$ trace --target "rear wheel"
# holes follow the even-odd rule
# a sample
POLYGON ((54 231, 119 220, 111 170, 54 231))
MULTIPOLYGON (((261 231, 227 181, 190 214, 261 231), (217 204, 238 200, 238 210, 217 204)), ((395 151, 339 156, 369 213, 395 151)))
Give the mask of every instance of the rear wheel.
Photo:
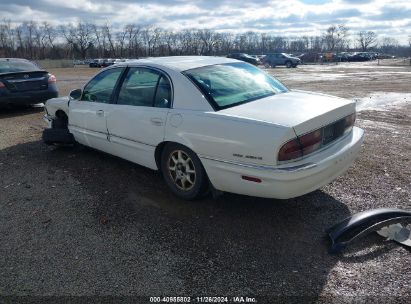
POLYGON ((173 193, 184 199, 191 200, 201 197, 208 191, 208 181, 207 176, 201 162, 195 153, 183 145, 172 143, 166 146, 163 151, 161 161, 161 170, 166 183, 173 193))

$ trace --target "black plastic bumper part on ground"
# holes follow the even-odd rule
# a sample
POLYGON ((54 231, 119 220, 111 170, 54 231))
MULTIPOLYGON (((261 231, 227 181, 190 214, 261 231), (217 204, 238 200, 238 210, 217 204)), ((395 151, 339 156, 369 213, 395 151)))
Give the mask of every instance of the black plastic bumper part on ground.
POLYGON ((380 209, 374 209, 358 213, 345 219, 327 230, 328 235, 331 239, 332 244, 330 249, 330 253, 338 253, 353 241, 370 233, 378 230, 394 223, 399 223, 404 221, 411 222, 411 211, 392 208, 382 208, 380 209))

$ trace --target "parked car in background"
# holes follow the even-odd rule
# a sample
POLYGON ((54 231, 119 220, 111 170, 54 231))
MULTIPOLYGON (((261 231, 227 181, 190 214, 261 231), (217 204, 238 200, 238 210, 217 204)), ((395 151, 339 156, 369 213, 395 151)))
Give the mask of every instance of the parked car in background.
POLYGON ((115 59, 113 63, 114 64, 123 63, 121 62, 126 62, 126 59, 115 59))
POLYGON ((253 65, 257 65, 260 63, 259 59, 247 54, 243 53, 232 53, 228 55, 227 54, 227 58, 237 59, 238 60, 253 64, 253 65))
POLYGON ((86 63, 82 60, 73 60, 73 65, 83 65, 86 63))
POLYGON ((115 59, 107 58, 109 59, 104 59, 102 65, 102 67, 106 67, 110 66, 114 64, 115 59))
POLYGON ((354 53, 349 57, 348 61, 351 62, 362 62, 371 60, 371 58, 368 53, 362 52, 356 52, 358 53, 354 53))
POLYGON ((10 58, 0 58, 0 106, 29 105, 44 102, 48 99, 53 98, 58 96, 58 91, 55 76, 40 68, 34 63, 24 59, 10 58))
POLYGON ((92 59, 86 59, 82 62, 84 62, 84 65, 88 65, 94 60, 92 59))
POLYGON ((286 66, 287 68, 296 67, 301 63, 301 59, 296 57, 290 56, 289 54, 283 53, 274 53, 270 54, 267 54, 264 58, 262 64, 267 68, 271 67, 272 68, 276 67, 277 66, 286 66))
POLYGON ((377 59, 395 59, 396 57, 397 56, 386 54, 378 54, 377 57, 377 59))
POLYGON ((72 91, 69 98, 50 99, 46 104, 46 120, 50 127, 43 132, 43 140, 48 144, 75 141, 161 172, 166 183, 173 193, 184 199, 193 199, 202 196, 212 189, 254 196, 285 199, 298 196, 315 190, 330 182, 347 170, 360 150, 364 131, 354 126, 356 102, 327 95, 301 91, 291 91, 274 78, 251 64, 228 58, 203 56, 176 56, 143 59, 114 65, 103 70, 88 82, 83 88, 72 91))
POLYGON ((348 62, 350 58, 353 55, 347 52, 339 52, 341 53, 337 53, 334 58, 336 62, 348 62))
POLYGON ((315 52, 307 52, 309 53, 304 53, 294 56, 300 59, 300 64, 306 63, 309 62, 318 62, 321 55, 315 52))
POLYGON ((95 59, 93 60, 89 63, 89 67, 94 68, 101 68, 103 65, 104 59, 95 59))

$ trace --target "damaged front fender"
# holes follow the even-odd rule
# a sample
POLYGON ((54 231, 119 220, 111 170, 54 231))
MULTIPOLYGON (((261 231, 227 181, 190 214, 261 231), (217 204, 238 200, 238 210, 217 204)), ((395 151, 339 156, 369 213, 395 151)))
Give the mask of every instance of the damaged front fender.
POLYGON ((327 230, 328 235, 331 239, 332 245, 331 243, 330 253, 336 253, 341 251, 349 244, 355 240, 372 232, 377 231, 383 227, 396 223, 407 221, 411 221, 411 212, 399 209, 391 208, 382 208, 380 209, 374 209, 358 213, 345 219, 327 230))

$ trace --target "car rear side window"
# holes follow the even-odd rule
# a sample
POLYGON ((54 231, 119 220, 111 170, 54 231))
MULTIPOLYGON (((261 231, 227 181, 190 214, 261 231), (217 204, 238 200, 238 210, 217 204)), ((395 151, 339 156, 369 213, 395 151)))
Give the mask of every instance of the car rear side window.
POLYGON ((104 103, 110 103, 114 87, 115 87, 119 77, 124 69, 121 68, 116 68, 112 69, 106 70, 97 75, 88 83, 84 89, 81 100, 84 101, 104 103))
POLYGON ((165 76, 161 76, 158 82, 158 84, 154 101, 154 106, 157 107, 166 108, 170 107, 171 97, 171 87, 170 83, 166 77, 165 76))
POLYGON ((215 110, 220 110, 266 97, 279 93, 287 92, 289 90, 277 80, 252 65, 245 63, 227 63, 229 64, 212 65, 188 70, 182 73, 190 78, 204 94, 210 102, 215 110))
POLYGON ((130 68, 124 80, 118 96, 117 104, 126 105, 152 107, 159 107, 166 108, 170 106, 171 92, 171 87, 168 79, 158 71, 145 68, 135 67, 137 68, 130 68))

